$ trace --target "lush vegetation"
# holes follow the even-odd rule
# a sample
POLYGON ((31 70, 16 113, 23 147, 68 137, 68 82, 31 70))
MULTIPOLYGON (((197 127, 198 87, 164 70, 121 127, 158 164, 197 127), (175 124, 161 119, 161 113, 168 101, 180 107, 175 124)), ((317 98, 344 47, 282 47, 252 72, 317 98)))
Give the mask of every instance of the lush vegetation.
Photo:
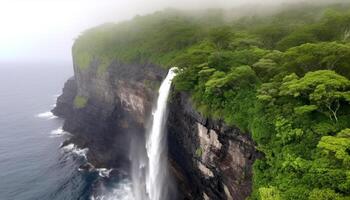
MULTIPOLYGON (((269 16, 256 16, 233 19, 226 18, 227 12, 215 10, 193 15, 169 10, 144 17, 137 17, 130 22, 117 25, 108 24, 88 31, 77 40, 73 49, 75 62, 81 70, 85 70, 93 59, 97 60, 102 66, 99 73, 103 73, 114 58, 124 62, 153 62, 167 67, 176 65, 179 69, 178 75, 175 79, 176 90, 189 92, 197 109, 204 115, 223 120, 228 124, 237 126, 243 131, 251 133, 258 145, 258 149, 265 155, 263 159, 257 160, 254 165, 253 193, 250 198, 267 200, 278 199, 299 199, 320 200, 337 199, 341 200, 350 198, 350 43, 350 5, 310 6, 294 6, 269 16)), ((201 150, 197 150, 195 154, 200 155, 201 150)))
POLYGON ((74 107, 78 109, 84 108, 86 106, 87 102, 87 98, 86 98, 82 96, 76 96, 73 103, 74 103, 74 107))

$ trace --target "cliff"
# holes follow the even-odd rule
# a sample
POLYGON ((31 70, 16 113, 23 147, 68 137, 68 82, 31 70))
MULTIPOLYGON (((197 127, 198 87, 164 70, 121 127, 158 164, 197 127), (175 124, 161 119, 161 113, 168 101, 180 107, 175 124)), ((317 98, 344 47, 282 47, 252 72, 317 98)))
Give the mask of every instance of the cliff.
POLYGON ((62 95, 57 100, 57 106, 53 109, 53 113, 65 119, 63 130, 73 133, 73 137, 64 143, 75 143, 81 148, 85 147, 89 148, 87 158, 96 167, 111 167, 128 169, 129 161, 128 155, 132 138, 144 138, 145 127, 156 95, 157 87, 165 75, 165 71, 160 68, 153 65, 125 65, 117 62, 113 62, 107 71, 102 74, 97 73, 97 69, 98 63, 91 63, 90 69, 81 70, 75 65, 74 69, 75 73, 74 77, 67 81, 64 87, 62 95))
MULTIPOLYGON (((102 74, 97 73, 98 63, 93 61, 88 69, 81 70, 75 65, 75 76, 66 82, 62 95, 58 98, 56 108, 54 108, 53 113, 65 119, 64 129, 74 135, 67 143, 74 143, 82 148, 89 148, 87 157, 89 162, 96 167, 118 168, 127 172, 131 164, 129 155, 131 142, 136 140, 144 143, 146 130, 153 103, 157 94, 157 88, 167 71, 157 66, 149 64, 124 64, 117 62, 113 62, 106 72, 102 74), (76 98, 84 99, 82 103, 76 98)), ((188 96, 184 93, 173 92, 169 101, 169 115, 167 123, 170 170, 176 180, 179 195, 178 199, 244 199, 251 193, 252 164, 257 156, 253 143, 248 134, 242 133, 236 128, 226 126, 221 122, 214 121, 201 116, 192 106, 188 96)))
POLYGON ((252 165, 255 159, 260 155, 255 149, 255 145, 249 135, 234 127, 228 127, 222 122, 203 117, 193 107, 187 94, 183 93, 175 93, 169 106, 168 129, 169 156, 172 164, 187 178, 185 182, 190 184, 181 188, 191 188, 191 199, 233 199, 237 200, 244 199, 250 195, 252 188, 252 165))

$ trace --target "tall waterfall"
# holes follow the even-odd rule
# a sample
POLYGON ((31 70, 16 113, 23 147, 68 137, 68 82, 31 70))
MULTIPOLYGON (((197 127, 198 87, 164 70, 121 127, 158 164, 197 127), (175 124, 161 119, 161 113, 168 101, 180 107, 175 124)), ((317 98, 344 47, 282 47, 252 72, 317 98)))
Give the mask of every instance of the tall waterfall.
POLYGON ((169 71, 167 76, 160 86, 157 102, 156 108, 153 114, 153 120, 151 128, 146 142, 146 146, 148 158, 148 166, 146 174, 146 189, 148 196, 150 200, 165 200, 168 193, 168 185, 167 181, 169 181, 167 175, 166 141, 166 137, 164 129, 165 124, 166 120, 167 108, 167 101, 171 86, 171 82, 175 75, 174 68, 169 70, 169 71))

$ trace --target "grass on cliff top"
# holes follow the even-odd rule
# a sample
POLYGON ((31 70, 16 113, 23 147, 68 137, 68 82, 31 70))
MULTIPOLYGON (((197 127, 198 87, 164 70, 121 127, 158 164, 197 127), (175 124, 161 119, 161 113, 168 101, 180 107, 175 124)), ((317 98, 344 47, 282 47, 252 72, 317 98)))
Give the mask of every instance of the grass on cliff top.
POLYGON ((85 31, 75 42, 73 48, 73 55, 76 63, 80 69, 86 69, 89 65, 89 59, 95 58, 100 59, 102 58, 110 63, 113 59, 127 63, 147 63, 151 62, 163 66, 168 66, 173 59, 183 52, 183 50, 204 39, 208 34, 210 29, 218 24, 223 24, 222 18, 214 15, 220 15, 223 13, 211 11, 213 16, 206 21, 201 18, 195 18, 183 12, 172 10, 168 10, 163 12, 157 12, 153 14, 141 17, 139 15, 130 21, 117 24, 105 24, 95 28, 85 31))

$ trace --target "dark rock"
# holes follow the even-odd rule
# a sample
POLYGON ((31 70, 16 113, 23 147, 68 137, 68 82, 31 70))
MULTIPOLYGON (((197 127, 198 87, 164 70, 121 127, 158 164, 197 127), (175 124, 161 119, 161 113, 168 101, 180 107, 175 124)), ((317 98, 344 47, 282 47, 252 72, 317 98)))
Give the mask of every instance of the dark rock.
POLYGON ((90 172, 95 170, 94 166, 90 163, 88 162, 84 164, 79 167, 79 170, 84 171, 89 171, 90 172))
POLYGON ((187 188, 184 198, 191 199, 232 199, 243 200, 250 195, 252 187, 252 164, 260 155, 255 149, 255 145, 248 133, 243 133, 238 129, 234 127, 228 127, 223 122, 205 118, 196 111, 194 109, 187 94, 183 93, 175 93, 169 106, 168 133, 169 152, 172 163, 176 163, 177 167, 172 169, 177 172, 172 173, 178 176, 179 186, 187 188))
POLYGON ((65 119, 63 129, 73 135, 71 139, 65 143, 74 143, 80 148, 89 148, 87 156, 89 161, 97 168, 122 168, 127 169, 129 166, 129 150, 130 143, 133 137, 144 137, 145 130, 154 99, 157 95, 157 88, 153 88, 146 83, 160 84, 163 78, 166 74, 166 71, 154 65, 147 64, 143 65, 130 64, 126 65, 115 61, 104 74, 97 74, 97 64, 93 63, 89 69, 83 70, 75 69, 75 76, 67 81, 64 86, 62 95, 58 97, 56 106, 52 111, 54 114, 65 119), (87 99, 87 104, 81 108, 76 108, 74 104, 74 100, 76 96, 81 96, 87 99))

